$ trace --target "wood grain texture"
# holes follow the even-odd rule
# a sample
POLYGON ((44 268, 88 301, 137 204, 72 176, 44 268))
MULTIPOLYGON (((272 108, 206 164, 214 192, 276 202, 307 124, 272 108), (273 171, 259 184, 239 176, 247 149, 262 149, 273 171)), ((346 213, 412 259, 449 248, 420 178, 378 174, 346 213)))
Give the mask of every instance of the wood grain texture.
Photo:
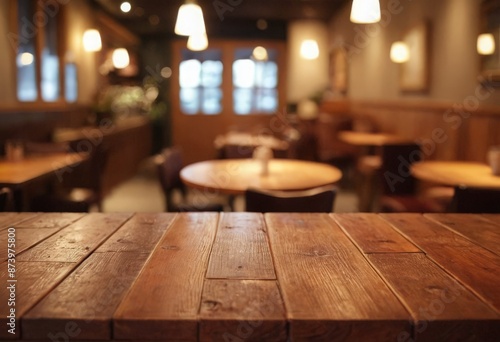
POLYGON ((41 214, 37 213, 3 213, 0 217, 0 230, 6 229, 10 227, 17 227, 18 224, 25 220, 35 217, 41 214))
POLYGON ((83 258, 89 254, 131 217, 131 214, 119 213, 108 214, 96 213, 90 213, 80 220, 63 229, 34 247, 22 253, 18 257, 18 261, 49 261, 72 262, 80 262, 83 258))
MULTIPOLYGON (((16 246, 15 250, 17 254, 21 253, 52 235, 61 229, 59 228, 36 228, 32 229, 28 228, 21 229, 16 229, 15 236, 16 234, 16 246)), ((7 248, 4 246, 0 246, 0 261, 5 261, 7 258, 7 248)), ((8 231, 3 229, 0 233, 0 241, 7 241, 8 235, 8 231)))
POLYGON ((136 214, 117 231, 89 257, 67 278, 24 317, 23 326, 24 336, 33 339, 42 338, 50 334, 65 330, 66 324, 70 321, 76 324, 78 332, 77 339, 104 340, 111 339, 112 335, 111 326, 112 317, 121 300, 139 273, 150 253, 154 248, 165 231, 177 214, 162 213, 158 214, 149 213, 147 214, 136 214))
MULTIPOLYGON (((19 318, 28 310, 47 294, 53 288, 75 267, 75 263, 49 262, 16 262, 15 304, 15 313, 17 318, 16 331, 16 336, 9 334, 6 328, 8 320, 7 316, 10 308, 7 304, 10 293, 7 287, 10 284, 5 283, 0 286, 0 298, 2 305, 0 305, 0 323, 2 327, 0 330, 0 339, 6 339, 19 338, 21 329, 19 318)), ((7 273, 7 264, 4 262, 0 264, 0 279, 4 280, 9 279, 7 273)))
POLYGON ((497 225, 500 225, 500 216, 499 218, 498 214, 482 214, 482 217, 493 223, 497 225))
POLYGON ((498 271, 500 267, 500 257, 446 228, 434 221, 430 220, 419 214, 398 214, 388 215, 383 215, 383 217, 426 253, 428 257, 445 269, 459 281, 490 305, 500 312, 500 294, 498 290, 500 282, 500 275, 498 271))
POLYGON ((128 221, 115 233, 107 240, 95 251, 96 253, 107 252, 126 252, 149 253, 156 244, 175 218, 176 213, 137 213, 128 221))
POLYGON ((230 213, 228 214, 221 214, 218 230, 211 254, 206 278, 232 279, 276 279, 264 222, 262 214, 253 213, 230 213))
POLYGON ((144 253, 128 252, 113 252, 95 253, 91 255, 55 289, 23 317, 23 337, 30 339, 42 339, 50 334, 55 336, 59 332, 64 332, 69 321, 76 326, 73 330, 78 331, 71 337, 77 340, 108 340, 112 338, 111 323, 112 317, 121 300, 141 269, 149 254, 145 250, 144 253))
POLYGON ((444 341, 469 340, 493 341, 493 336, 497 336, 500 331, 500 316, 486 304, 480 300, 471 292, 444 271, 422 253, 385 253, 383 254, 371 254, 367 256, 370 261, 402 301, 410 312, 414 320, 414 339, 428 341, 444 341))
POLYGON ((85 215, 82 213, 44 213, 43 215, 39 215, 29 219, 24 220, 16 225, 16 228, 63 228, 80 219, 85 215))
POLYGON ((200 312, 200 336, 199 341, 285 341, 287 337, 287 326, 284 307, 276 281, 246 280, 218 280, 211 279, 205 281, 200 312))
POLYGON ((487 249, 500 256, 500 225, 497 225, 487 220, 480 215, 448 214, 426 214, 425 216, 442 224, 452 230, 460 234, 475 243, 487 249))
POLYGON ((409 331, 407 312, 383 281, 382 281, 356 247, 327 214, 265 214, 278 279, 290 322, 290 338, 295 341, 317 341, 378 339, 383 340, 395 339, 401 331, 409 331))
POLYGON ((196 340, 198 324, 197 320, 206 269, 218 222, 218 215, 214 213, 183 213, 178 215, 169 230, 165 233, 153 252, 143 270, 115 313, 114 320, 114 339, 161 339, 165 341, 174 340, 196 340))
POLYGON ((399 252, 404 253, 421 252, 419 249, 391 227, 388 223, 375 214, 339 214, 331 215, 332 217, 361 250, 364 254, 375 253, 392 253, 399 252))

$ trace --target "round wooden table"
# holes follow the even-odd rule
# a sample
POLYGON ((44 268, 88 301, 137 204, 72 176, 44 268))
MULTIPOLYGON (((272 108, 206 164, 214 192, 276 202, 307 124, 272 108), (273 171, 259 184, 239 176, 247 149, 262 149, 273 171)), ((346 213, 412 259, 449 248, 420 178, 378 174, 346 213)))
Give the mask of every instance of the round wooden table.
POLYGON ((341 171, 331 165, 308 161, 285 159, 270 159, 269 164, 269 171, 267 175, 261 175, 261 165, 258 160, 250 159, 227 159, 223 160, 212 160, 195 163, 182 168, 180 175, 183 182, 187 185, 194 188, 219 192, 226 194, 242 194, 249 188, 272 190, 302 190, 335 183, 341 179, 342 175, 341 171))
POLYGON ((473 162, 451 161, 426 161, 412 164, 411 171, 414 177, 421 180, 434 183, 451 186, 456 186, 461 185, 477 187, 500 188, 500 176, 493 175, 490 167, 485 164, 473 162))
POLYGON ((375 146, 377 147, 392 144, 401 144, 414 142, 407 138, 396 135, 385 133, 373 133, 350 131, 341 131, 338 136, 339 140, 340 140, 351 145, 367 147, 371 146, 375 146))

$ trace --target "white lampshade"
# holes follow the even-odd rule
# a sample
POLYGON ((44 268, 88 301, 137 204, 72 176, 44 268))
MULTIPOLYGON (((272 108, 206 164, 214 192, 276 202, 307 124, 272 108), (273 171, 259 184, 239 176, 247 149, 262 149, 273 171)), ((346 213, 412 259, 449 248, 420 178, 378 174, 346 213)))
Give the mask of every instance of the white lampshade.
POLYGON ((395 63, 403 63, 407 62, 410 58, 410 51, 408 46, 406 43, 399 41, 393 43, 391 47, 390 56, 391 60, 395 63))
POLYGON ((202 9, 194 0, 187 0, 179 9, 177 18, 175 26, 175 33, 179 35, 188 36, 203 34, 206 33, 202 9))
POLYGON ((492 55, 495 51, 495 42, 493 34, 489 33, 484 33, 486 34, 481 34, 478 36, 477 43, 477 52, 482 55, 492 55))
POLYGON ((258 46, 253 49, 252 56, 253 59, 259 61, 267 61, 268 59, 268 54, 267 50, 263 47, 262 46, 258 46))
POLYGON ((353 0, 353 2, 351 10, 350 21, 354 23, 374 23, 379 22, 381 18, 381 14, 379 0, 353 0))
POLYGON ((127 49, 123 48, 118 48, 113 51, 112 58, 112 60, 114 68, 118 69, 122 69, 128 66, 130 62, 130 60, 129 55, 127 49))
POLYGON ((319 48, 317 42, 314 40, 307 39, 309 40, 304 40, 301 44, 300 51, 301 57, 305 59, 312 60, 317 59, 319 55, 319 48))
POLYGON ((100 51, 102 47, 101 39, 99 31, 95 29, 89 29, 84 32, 83 37, 83 46, 85 51, 91 52, 100 51))
POLYGON ((187 47, 189 50, 196 51, 200 51, 205 50, 208 46, 208 41, 206 33, 201 33, 203 34, 194 34, 190 36, 189 37, 187 43, 187 47))

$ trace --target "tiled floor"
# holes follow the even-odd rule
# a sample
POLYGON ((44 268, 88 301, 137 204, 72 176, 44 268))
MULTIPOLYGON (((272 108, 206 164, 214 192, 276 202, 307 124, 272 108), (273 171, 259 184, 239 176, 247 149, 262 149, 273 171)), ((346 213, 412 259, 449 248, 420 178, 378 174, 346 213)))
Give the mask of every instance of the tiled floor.
MULTIPOLYGON (((128 181, 115 188, 110 195, 105 198, 103 206, 105 212, 161 212, 165 210, 165 204, 163 195, 157 177, 156 171, 151 161, 146 161, 141 167, 137 175, 128 181)), ((351 190, 340 189, 335 200, 334 212, 357 212, 357 198, 355 193, 351 190)), ((240 197, 235 200, 235 207, 237 211, 242 211, 244 207, 244 199, 240 197)), ((224 201, 223 197, 220 201, 224 201)))

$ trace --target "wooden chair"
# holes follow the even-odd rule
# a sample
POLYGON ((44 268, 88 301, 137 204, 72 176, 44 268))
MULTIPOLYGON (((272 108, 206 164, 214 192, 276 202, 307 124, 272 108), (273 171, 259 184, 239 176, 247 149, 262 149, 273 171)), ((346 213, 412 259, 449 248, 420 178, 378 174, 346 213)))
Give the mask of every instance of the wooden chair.
MULTIPOLYGON (((108 148, 102 144, 96 146, 90 143, 85 145, 93 147, 87 161, 77 166, 70 172, 63 175, 62 183, 49 193, 34 198, 32 202, 32 211, 51 212, 89 212, 93 205, 97 207, 98 211, 102 211, 102 201, 104 196, 102 186, 102 177, 107 164, 109 152, 108 148)), ((77 141, 73 145, 78 146, 77 141)))
POLYGON ((322 212, 327 213, 333 211, 333 207, 336 194, 336 187, 331 185, 300 191, 286 191, 268 190, 248 189, 245 194, 246 211, 251 212, 322 212))
POLYGON ((464 213, 500 213, 500 189, 483 188, 460 186, 454 188, 454 194, 449 212, 464 213))
POLYGON ((438 212, 442 209, 431 201, 417 196, 416 191, 416 181, 410 172, 411 163, 420 161, 422 153, 419 144, 398 144, 396 145, 384 145, 382 148, 382 160, 379 177, 380 177, 380 196, 379 203, 381 212, 438 212))
POLYGON ((167 212, 203 211, 214 211, 219 212, 224 210, 223 204, 213 203, 209 203, 202 197, 198 202, 186 203, 187 191, 180 178, 180 172, 183 166, 181 149, 174 147, 164 149, 161 154, 156 157, 155 162, 157 166, 159 180, 165 197, 166 206, 165 208, 167 212), (181 198, 176 202, 176 195, 181 198))
POLYGON ((11 206, 12 198, 12 193, 10 189, 8 188, 1 188, 0 191, 0 212, 4 212, 10 210, 11 206))

